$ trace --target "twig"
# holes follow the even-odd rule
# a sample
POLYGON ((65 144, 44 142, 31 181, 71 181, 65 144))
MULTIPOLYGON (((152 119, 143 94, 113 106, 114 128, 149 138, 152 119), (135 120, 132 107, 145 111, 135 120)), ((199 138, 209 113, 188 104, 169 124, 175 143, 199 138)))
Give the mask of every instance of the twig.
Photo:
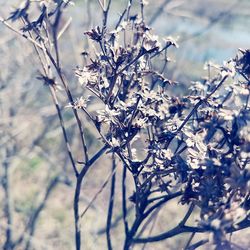
MULTIPOLYGON (((148 237, 150 237, 150 235, 151 235, 154 228, 156 224, 157 218, 157 216, 159 212, 160 208, 153 213, 155 214, 152 214, 150 219, 154 220, 153 221, 152 225, 149 231, 148 237)), ((143 248, 142 246, 142 250, 145 250, 145 248, 147 244, 148 243, 144 243, 143 248)))
POLYGON ((194 203, 192 203, 189 208, 186 214, 183 219, 179 224, 180 227, 184 226, 192 213, 195 206, 194 203))
POLYGON ((106 30, 108 15, 110 9, 111 3, 112 0, 108 0, 108 4, 105 6, 103 6, 103 25, 102 34, 103 32, 103 35, 106 30))
POLYGON ((70 17, 63 27, 58 33, 57 36, 57 40, 61 39, 60 38, 68 28, 70 25, 72 21, 72 17, 70 17))
POLYGON ((140 243, 140 244, 144 243, 155 242, 167 239, 173 237, 182 233, 186 233, 191 232, 201 233, 205 232, 205 229, 196 227, 190 227, 184 226, 180 227, 178 224, 178 226, 164 233, 160 234, 159 235, 145 238, 137 238, 133 239, 133 243, 140 243))
POLYGON ((106 144, 105 146, 98 151, 85 165, 82 169, 78 176, 77 175, 77 180, 75 188, 74 201, 74 211, 75 231, 75 240, 76 250, 80 250, 81 248, 81 234, 80 219, 81 217, 79 211, 79 200, 81 192, 81 185, 84 177, 90 168, 96 160, 98 160, 101 155, 105 152, 108 147, 106 144))
POLYGON ((0 16, 0 22, 1 22, 8 28, 19 35, 23 37, 29 41, 33 44, 40 48, 41 49, 43 49, 42 45, 30 37, 28 36, 24 33, 16 29, 12 26, 4 19, 0 16))
POLYGON ((128 229, 127 214, 127 210, 126 193, 126 175, 127 169, 125 165, 123 166, 122 181, 122 204, 123 220, 125 232, 125 235, 129 234, 128 233, 128 229))
POLYGON ((194 231, 193 234, 192 232, 184 248, 184 250, 188 250, 191 243, 195 235, 194 231))
POLYGON ((49 86, 51 94, 54 104, 56 108, 59 119, 63 134, 65 142, 66 142, 66 146, 69 157, 75 173, 76 177, 77 177, 79 173, 78 172, 73 156, 69 142, 66 130, 64 124, 64 122, 59 105, 55 92, 54 88, 51 86, 49 86))
POLYGON ((182 193, 180 190, 179 192, 178 192, 164 196, 165 197, 154 205, 149 208, 143 215, 144 218, 147 218, 149 215, 151 213, 157 208, 170 200, 175 198, 183 194, 182 193))
POLYGON ((116 170, 112 170, 112 171, 107 177, 101 186, 101 187, 96 193, 92 199, 89 203, 88 205, 83 212, 82 211, 80 218, 81 216, 81 220, 82 219, 88 210, 93 204, 98 197, 102 192, 107 185, 111 178, 112 178, 112 181, 115 175, 116 170))
MULTIPOLYGON (((122 213, 115 218, 113 220, 111 224, 111 228, 113 228, 117 227, 120 221, 123 220, 123 215, 122 213)), ((105 234, 106 232, 106 226, 102 228, 97 231, 97 234, 100 235, 105 234)), ((129 208, 128 206, 127 213, 127 214, 131 213, 133 209, 133 205, 132 204, 129 208)))
POLYGON ((107 220, 106 229, 106 233, 108 248, 110 250, 112 250, 112 245, 110 233, 111 224, 112 220, 113 210, 114 202, 115 192, 116 174, 116 166, 114 152, 112 155, 112 175, 111 186, 110 195, 109 204, 107 220))

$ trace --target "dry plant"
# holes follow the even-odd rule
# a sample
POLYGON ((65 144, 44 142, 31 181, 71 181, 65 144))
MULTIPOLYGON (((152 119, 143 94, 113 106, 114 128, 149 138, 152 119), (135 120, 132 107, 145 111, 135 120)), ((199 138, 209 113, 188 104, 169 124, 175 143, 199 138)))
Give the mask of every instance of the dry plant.
MULTIPOLYGON (((83 181, 90 168, 94 167, 97 160, 105 154, 112 156, 112 172, 101 188, 100 193, 106 186, 107 182, 111 180, 109 206, 107 214, 106 233, 108 249, 112 249, 112 226, 113 210, 115 205, 116 169, 122 167, 122 219, 124 227, 124 236, 123 250, 130 249, 137 244, 145 244, 164 240, 182 234, 190 234, 184 249, 195 249, 209 242, 214 244, 215 249, 233 249, 235 245, 228 236, 250 226, 249 211, 250 204, 249 187, 250 174, 249 102, 250 51, 241 49, 235 58, 225 62, 223 66, 207 63, 208 76, 199 82, 193 82, 190 86, 190 94, 177 96, 170 93, 177 83, 166 76, 165 71, 170 62, 168 51, 172 48, 179 48, 177 43, 171 36, 161 39, 152 33, 151 29, 144 20, 144 9, 147 1, 139 0, 140 12, 135 15, 130 14, 135 1, 130 0, 112 29, 108 24, 111 0, 98 1, 102 14, 102 24, 84 33, 88 38, 91 46, 89 50, 82 53, 85 64, 76 68, 75 72, 83 89, 83 96, 75 99, 65 75, 60 55, 59 40, 68 26, 68 21, 62 25, 63 14, 72 1, 65 0, 49 1, 32 1, 26 0, 21 7, 12 12, 8 19, 0 19, 6 27, 23 37, 32 44, 42 71, 38 77, 49 89, 60 123, 68 157, 75 175, 74 213, 75 229, 75 246, 77 250, 84 248, 84 242, 81 238, 81 218, 86 213, 80 211, 79 202, 83 181), (160 210, 168 214, 168 203, 175 199, 179 206, 188 206, 186 213, 176 226, 156 235, 145 235, 160 210), (76 136, 81 143, 82 161, 78 161, 72 151, 57 93, 57 88, 62 88, 72 111, 78 130, 76 136), (99 134, 93 140, 100 141, 103 147, 91 156, 86 141, 85 123, 89 121, 99 134), (134 191, 128 200, 126 179, 128 174, 134 179, 134 191), (134 214, 133 219, 128 220, 128 202, 133 204, 134 214), (21 22, 21 29, 15 28, 10 22, 21 22), (100 109, 90 111, 88 107, 97 104, 100 109), (194 235, 203 235, 201 240, 194 242, 194 235), (195 213, 200 216, 190 222, 195 213), (86 117, 81 118, 82 112, 86 117)), ((11 229, 6 232, 5 249, 13 249, 16 243, 10 240, 11 229)), ((50 184, 53 186, 58 179, 50 184)))

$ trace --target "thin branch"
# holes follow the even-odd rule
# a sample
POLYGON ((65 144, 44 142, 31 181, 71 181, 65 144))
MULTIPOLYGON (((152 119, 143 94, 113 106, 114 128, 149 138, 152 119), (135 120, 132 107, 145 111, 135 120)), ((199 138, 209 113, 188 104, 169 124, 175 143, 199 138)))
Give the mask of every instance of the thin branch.
POLYGON ((108 2, 107 6, 103 6, 103 29, 102 31, 103 35, 106 30, 107 24, 108 14, 110 9, 111 3, 112 0, 108 0, 108 2))
POLYGON ((128 229, 127 214, 127 210, 126 193, 126 177, 127 169, 125 165, 123 166, 122 181, 122 204, 123 220, 125 232, 125 235, 127 235, 129 230, 128 229))
POLYGON ((184 250, 188 250, 191 243, 195 235, 194 231, 193 234, 192 232, 184 248, 184 250))
POLYGON ((74 100, 70 91, 67 83, 63 76, 61 69, 58 67, 54 59, 49 51, 45 49, 45 51, 54 67, 63 85, 66 92, 68 98, 70 102, 71 105, 72 103, 72 110, 74 115, 79 129, 81 142, 82 144, 85 160, 86 163, 88 160, 88 156, 87 147, 85 141, 83 127, 82 123, 80 119, 77 111, 73 106, 74 100))
POLYGON ((195 206, 194 203, 192 203, 189 208, 185 216, 181 222, 179 224, 180 227, 184 226, 191 215, 195 206))
MULTIPOLYGON (((155 223, 155 219, 156 219, 159 212, 161 208, 162 207, 158 207, 149 217, 148 219, 144 224, 140 230, 137 235, 137 237, 140 237, 146 229, 151 222, 152 221, 154 220, 155 223)), ((152 230, 154 229, 152 228, 151 228, 148 236, 150 235, 152 230)))
POLYGON ((81 187, 83 179, 89 169, 93 164, 96 160, 98 160, 101 155, 105 152, 108 147, 106 144, 105 146, 98 151, 85 165, 82 169, 78 176, 77 175, 77 180, 75 188, 74 201, 74 212, 75 232, 75 240, 76 250, 80 250, 81 248, 81 226, 80 221, 81 217, 79 211, 79 200, 81 192, 81 187))
POLYGON ((42 201, 35 211, 33 215, 30 218, 29 222, 25 231, 29 230, 29 236, 26 243, 24 250, 29 250, 31 242, 30 243, 31 238, 34 234, 38 218, 41 212, 44 208, 49 197, 53 189, 55 188, 59 181, 59 176, 57 176, 51 180, 48 186, 44 197, 42 201))
MULTIPOLYGON (((145 238, 135 238, 133 239, 133 243, 143 243, 154 242, 164 240, 173 237, 182 233, 200 233, 209 232, 209 230, 204 228, 195 227, 185 226, 181 224, 179 224, 179 225, 172 229, 164 233, 160 234, 156 236, 145 238)), ((245 219, 239 223, 238 223, 236 227, 231 227, 225 231, 227 232, 225 233, 231 233, 236 231, 241 230, 250 226, 250 222, 247 217, 246 219, 245 219)), ((208 242, 208 240, 203 240, 194 244, 187 249, 189 250, 194 249, 208 242)), ((184 219, 186 217, 185 215, 184 219)))
POLYGON ((101 0, 98 0, 98 2, 102 10, 104 10, 104 6, 101 0))
MULTIPOLYGON (((67 177, 60 174, 58 174, 58 175, 52 178, 47 186, 44 197, 38 206, 36 207, 31 215, 27 224, 25 227, 24 231, 18 239, 14 242, 13 246, 16 247, 20 245, 23 241, 24 239, 28 239, 26 241, 26 249, 29 249, 31 244, 32 238, 34 238, 35 229, 36 229, 37 222, 41 213, 46 205, 47 202, 52 192, 60 182, 65 184, 68 185, 67 180, 64 178, 67 177)), ((66 167, 68 163, 68 158, 67 158, 64 163, 63 170, 64 172, 66 169, 66 167)), ((56 164, 51 161, 50 160, 51 165, 54 166, 56 164)))
MULTIPOLYGON (((111 228, 113 228, 117 227, 120 221, 123 220, 123 215, 122 213, 115 218, 113 220, 111 224, 111 228)), ((102 228, 97 231, 97 234, 100 235, 105 234, 106 232, 106 226, 102 228)), ((133 206, 132 204, 129 208, 128 206, 127 213, 127 214, 131 213, 134 207, 133 206)))
MULTIPOLYGON (((55 90, 50 84, 49 86, 50 92, 55 106, 56 108, 59 119, 63 134, 66 145, 67 151, 72 165, 76 176, 78 175, 78 171, 77 171, 75 163, 69 142, 63 119, 59 105, 55 92, 55 90)), ((47 72, 46 67, 44 63, 39 52, 38 48, 41 48, 47 56, 49 54, 45 52, 47 51, 47 50, 43 44, 42 45, 35 43, 33 43, 32 41, 35 41, 32 36, 30 32, 29 31, 29 36, 24 36, 27 40, 31 41, 37 54, 43 69, 45 75, 47 76, 47 72)), ((12 30, 15 31, 15 29, 9 25, 6 27, 8 27, 12 30)), ((17 33, 21 35, 23 33, 17 30, 16 29, 16 33, 17 33)), ((6 25, 7 23, 5 22, 4 24, 6 25)), ((49 67, 49 66, 47 67, 48 69, 49 67)))
POLYGON ((206 230, 202 228, 194 227, 190 227, 184 226, 180 227, 178 224, 178 226, 164 233, 160 234, 159 235, 145 238, 137 238, 133 239, 133 243, 141 243, 139 244, 145 243, 161 241, 178 235, 184 233, 192 232, 201 233, 205 232, 206 230))
MULTIPOLYGON (((135 236, 137 231, 141 224, 155 209, 160 207, 162 205, 168 201, 177 197, 181 195, 183 193, 181 192, 176 192, 176 193, 168 195, 168 197, 167 197, 153 206, 148 209, 147 211, 142 214, 138 213, 133 225, 129 231, 126 235, 125 243, 124 246, 124 250, 128 250, 133 243, 146 243, 147 242, 143 237, 143 241, 140 242, 134 241, 134 236, 135 236)), ((139 240, 140 241, 140 238, 138 238, 139 240)))
POLYGON ((186 250, 194 250, 203 245, 209 242, 209 240, 207 239, 203 239, 205 240, 201 240, 188 247, 186 250))
MULTIPOLYGON (((152 219, 153 221, 152 225, 149 231, 148 237, 150 237, 150 235, 151 235, 154 228, 156 224, 157 218, 157 216, 160 210, 160 208, 153 213, 155 214, 152 214, 150 219, 152 219)), ((142 250, 145 250, 147 243, 144 243, 143 248, 142 246, 142 250)), ((150 221, 152 220, 148 220, 150 221)))
POLYGON ((57 112, 59 119, 63 134, 66 145, 67 151, 72 165, 75 173, 76 177, 78 176, 78 171, 76 167, 76 166, 71 149, 69 142, 67 133, 65 128, 63 119, 59 105, 55 92, 54 88, 51 86, 49 86, 51 93, 52 98, 57 111, 57 112))
POLYGON ((70 25, 72 21, 72 17, 71 16, 62 28, 58 33, 57 36, 57 40, 59 40, 62 35, 63 35, 70 25))
POLYGON ((89 203, 88 205, 83 212, 82 211, 80 218, 81 216, 81 220, 82 219, 88 210, 93 204, 98 197, 102 192, 107 185, 111 178, 112 178, 112 181, 115 177, 114 178, 116 170, 112 170, 112 171, 107 177, 101 186, 101 187, 96 193, 92 199, 89 203))
POLYGON ((116 175, 115 171, 116 169, 115 157, 113 152, 112 157, 112 175, 111 186, 110 195, 109 204, 107 220, 106 229, 106 233, 108 248, 110 250, 112 250, 112 245, 110 233, 111 224, 112 220, 113 210, 114 203, 115 191, 116 175))
POLYGON ((182 195, 182 191, 181 191, 165 196, 163 196, 165 197, 154 205, 149 208, 143 215, 144 219, 145 218, 152 212, 157 208, 170 200, 182 195))
POLYGON ((32 43, 33 44, 40 48, 41 49, 43 49, 42 45, 30 37, 28 36, 24 33, 16 29, 8 23, 5 19, 0 16, 0 22, 1 22, 9 29, 21 36, 32 43))

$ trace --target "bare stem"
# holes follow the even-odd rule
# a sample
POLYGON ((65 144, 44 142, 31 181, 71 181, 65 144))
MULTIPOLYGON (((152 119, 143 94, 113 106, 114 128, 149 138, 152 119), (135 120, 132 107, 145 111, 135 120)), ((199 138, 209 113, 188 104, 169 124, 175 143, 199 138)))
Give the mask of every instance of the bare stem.
POLYGON ((107 220, 106 233, 108 248, 110 250, 112 250, 112 245, 110 232, 112 220, 113 210, 114 203, 115 191, 116 176, 115 172, 116 166, 114 152, 112 155, 112 173, 114 172, 114 174, 112 174, 111 187, 110 194, 109 204, 107 220))

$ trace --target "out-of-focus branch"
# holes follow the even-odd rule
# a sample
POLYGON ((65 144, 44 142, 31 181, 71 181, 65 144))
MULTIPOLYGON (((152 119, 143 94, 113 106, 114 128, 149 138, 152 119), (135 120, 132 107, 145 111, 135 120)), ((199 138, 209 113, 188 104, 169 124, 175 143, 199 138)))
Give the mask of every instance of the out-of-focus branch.
POLYGON ((155 12, 153 15, 150 19, 148 23, 150 25, 152 25, 157 19, 158 18, 159 18, 162 13, 163 13, 164 9, 172 0, 165 0, 159 7, 155 12))
POLYGON ((5 216, 7 219, 7 225, 5 233, 6 238, 3 247, 4 250, 9 250, 13 249, 13 230, 12 232, 13 218, 12 206, 11 203, 12 203, 11 196, 10 176, 10 170, 9 172, 10 164, 11 150, 8 148, 6 148, 6 152, 5 159, 3 162, 4 173, 3 177, 2 184, 4 191, 5 197, 4 212, 5 216))
POLYGON ((38 47, 38 48, 43 49, 43 48, 40 43, 39 43, 35 40, 32 38, 28 36, 24 33, 16 29, 7 22, 4 18, 0 16, 0 22, 1 22, 9 29, 21 36, 30 42, 38 47))
POLYGON ((216 16, 203 28, 197 31, 192 34, 182 38, 177 42, 182 43, 187 42, 198 37, 199 37, 212 28, 217 24, 222 21, 225 17, 227 17, 234 8, 239 5, 242 0, 239 0, 234 3, 226 10, 224 10, 221 12, 216 16))
POLYGON ((34 234, 39 215, 46 205, 48 199, 52 192, 55 188, 57 185, 59 181, 59 176, 55 176, 50 182, 47 188, 43 199, 30 218, 30 219, 26 227, 26 233, 27 231, 29 232, 29 236, 27 240, 26 241, 25 248, 23 249, 28 250, 29 250, 31 246, 31 238, 34 234))

